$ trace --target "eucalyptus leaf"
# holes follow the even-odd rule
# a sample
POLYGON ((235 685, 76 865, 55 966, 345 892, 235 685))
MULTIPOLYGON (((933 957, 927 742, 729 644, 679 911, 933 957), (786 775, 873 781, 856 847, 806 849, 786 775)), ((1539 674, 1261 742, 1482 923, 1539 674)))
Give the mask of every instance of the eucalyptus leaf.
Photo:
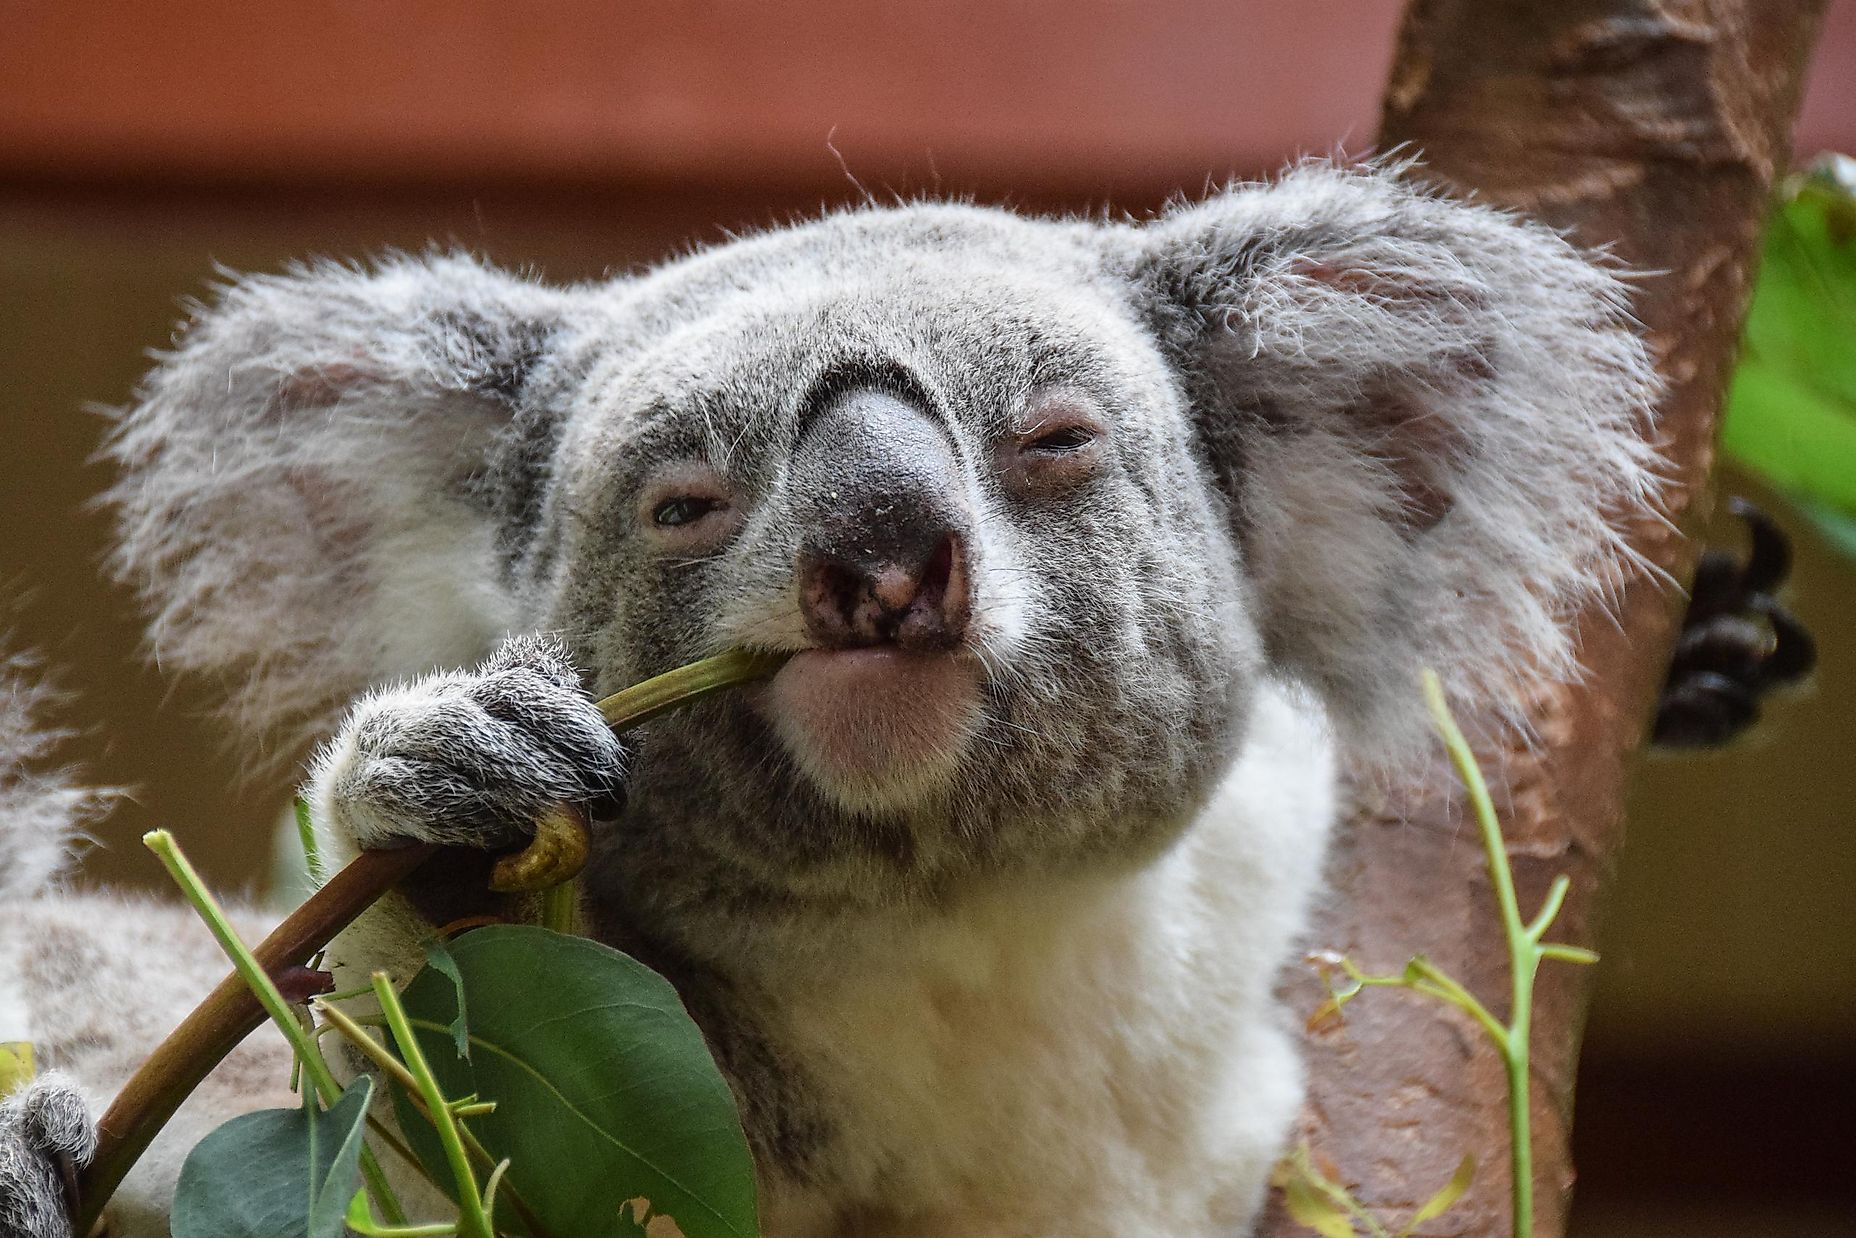
POLYGON ((1746 324, 1743 356, 1730 387, 1723 439, 1725 451, 1796 497, 1834 511, 1856 515, 1856 190, 1856 163, 1833 155, 1820 163, 1814 172, 1788 180, 1767 226, 1760 273, 1746 324))
POLYGON ((468 1058, 470 1054, 467 1034, 468 1018, 468 1004, 461 975, 444 939, 435 936, 426 942, 427 965, 452 981, 456 1008, 456 1014, 449 1027, 455 1051, 458 1057, 468 1058))
POLYGON ((1419 1226, 1444 1214, 1459 1200, 1473 1182, 1476 1170, 1476 1163, 1473 1155, 1465 1155, 1452 1176, 1436 1193, 1419 1208, 1399 1234, 1398 1238, 1409 1238, 1419 1226))
POLYGON ((215 1129, 192 1150, 182 1167, 170 1220, 173 1238, 342 1238, 346 1208, 359 1187, 359 1161, 373 1079, 364 1075, 353 1082, 329 1110, 320 1112, 312 1098, 301 1108, 258 1111, 237 1117, 215 1129))
POLYGON ((1356 1230, 1351 1218, 1345 1210, 1325 1195, 1305 1177, 1297 1174, 1286 1182, 1284 1192, 1286 1209, 1292 1219, 1326 1238, 1355 1238, 1356 1230))
MULTIPOLYGON (((419 1043, 446 1097, 477 1096, 496 1105, 495 1111, 467 1121, 493 1158, 511 1160, 508 1178, 551 1238, 604 1238, 622 1230, 633 1200, 646 1200, 652 1217, 668 1217, 687 1238, 750 1238, 758 1233, 753 1165, 732 1095, 672 986, 640 963, 599 943, 530 926, 500 925, 473 930, 449 944, 460 981, 428 966, 402 994, 419 1043), (460 991, 468 1008, 469 1058, 457 1055, 449 1028, 459 1014, 460 991)), ((409 1142, 440 1183, 450 1174, 430 1126, 396 1089, 396 1111, 409 1142)), ((519 1222, 498 1204, 498 1225, 519 1233, 519 1222)))
POLYGON ((1820 532, 1829 543, 1852 558, 1856 558, 1856 511, 1848 513, 1836 511, 1818 504, 1805 504, 1804 509, 1816 524, 1820 532))

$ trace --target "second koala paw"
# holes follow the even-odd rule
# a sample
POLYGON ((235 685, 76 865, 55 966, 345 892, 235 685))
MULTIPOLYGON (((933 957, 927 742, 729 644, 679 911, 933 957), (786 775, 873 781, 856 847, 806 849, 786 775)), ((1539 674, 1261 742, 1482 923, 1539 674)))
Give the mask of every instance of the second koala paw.
POLYGON ((69 1238, 71 1231, 70 1210, 75 1202, 77 1174, 95 1152, 96 1130, 82 1094, 57 1074, 47 1074, 0 1102, 0 1234, 10 1238, 69 1238))
POLYGON ((513 637, 474 671, 441 673, 367 697, 354 708, 334 741, 317 760, 311 779, 311 793, 334 826, 366 849, 410 840, 479 848, 506 846, 531 832, 536 818, 553 803, 583 804, 615 798, 622 793, 625 756, 622 746, 583 689, 561 645, 547 637, 513 637))

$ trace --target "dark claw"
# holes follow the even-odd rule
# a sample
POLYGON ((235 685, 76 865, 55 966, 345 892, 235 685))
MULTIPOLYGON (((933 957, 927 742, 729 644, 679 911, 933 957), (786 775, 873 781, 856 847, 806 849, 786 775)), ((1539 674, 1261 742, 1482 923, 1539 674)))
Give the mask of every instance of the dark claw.
POLYGON ((1730 500, 1730 511, 1747 524, 1751 538, 1750 552, 1740 582, 1742 595, 1770 595, 1776 592, 1788 578, 1793 560, 1789 540, 1781 528, 1762 511, 1746 500, 1736 496, 1730 500))
POLYGON ((1710 547, 1702 551, 1690 589, 1690 600, 1684 623, 1686 627, 1724 613, 1731 613, 1737 606, 1743 594, 1741 586, 1742 572, 1741 564, 1730 552, 1710 547))
POLYGON ((1766 627, 1755 620, 1725 612, 1697 624, 1691 617, 1680 636, 1672 659, 1670 678, 1672 682, 1694 672, 1713 671, 1745 683, 1758 682, 1762 675, 1762 662, 1774 644, 1774 639, 1766 627))
POLYGON ((1723 744, 1758 721, 1760 698, 1771 689, 1800 681, 1816 663, 1815 642, 1799 621, 1783 609, 1773 595, 1789 576, 1792 558, 1789 542, 1779 526, 1752 504, 1735 497, 1729 509, 1748 526, 1750 545, 1744 564, 1728 552, 1712 548, 1704 550, 1698 563, 1688 607, 1652 730, 1652 743, 1667 747, 1699 747, 1723 744))
POLYGON ((1680 685, 1667 690, 1659 708, 1652 736, 1653 743, 1669 747, 1703 747, 1723 744, 1757 721, 1759 714, 1756 693, 1729 677, 1708 671, 1700 671, 1685 679, 1680 685))

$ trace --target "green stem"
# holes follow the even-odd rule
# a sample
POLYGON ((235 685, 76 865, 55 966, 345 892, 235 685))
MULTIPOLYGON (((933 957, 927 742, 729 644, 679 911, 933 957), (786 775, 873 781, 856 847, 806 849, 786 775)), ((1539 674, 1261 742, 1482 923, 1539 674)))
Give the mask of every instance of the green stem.
MULTIPOLYGON (((318 999, 319 1007, 328 1025, 343 1036, 377 1068, 400 1085, 416 1108, 430 1120, 417 1080, 414 1075, 377 1040, 366 1032, 360 1020, 318 999)), ((503 1183, 502 1192, 534 1238, 546 1238, 546 1231, 514 1184, 503 1183)), ((498 1163, 464 1123, 460 1120, 457 1125, 458 1133, 473 1161, 484 1171, 492 1172, 498 1163)), ((425 1174, 423 1165, 415 1161, 415 1167, 425 1174)))
POLYGON ((402 1005, 386 973, 377 971, 371 976, 374 990, 404 1063, 414 1079, 444 1151, 455 1182, 460 1213, 459 1232, 462 1238, 495 1238, 493 1226, 485 1211, 476 1179, 459 1133, 457 1122, 412 1030, 402 1005))
POLYGON ((297 830, 307 869, 313 884, 318 887, 327 880, 327 870, 320 853, 319 842, 317 838, 309 805, 300 794, 293 798, 293 817, 297 830))
POLYGON ((1509 1029, 1501 1024, 1484 1005, 1459 982, 1426 959, 1415 959, 1412 964, 1424 981, 1432 986, 1432 994, 1464 1011, 1478 1022, 1499 1048, 1503 1047, 1509 1029))
MULTIPOLYGON (((244 984, 228 977, 150 1055, 118 1093, 99 1122, 98 1153, 80 1175, 78 1230, 89 1232, 120 1182, 182 1101, 262 1017, 244 984)), ((438 849, 426 843, 389 851, 365 853, 334 874, 257 949, 259 953, 280 962, 299 962, 341 930, 438 849)), ((732 651, 685 666, 598 701, 603 715, 616 730, 639 724, 686 700, 770 675, 782 665, 787 655, 732 651)), ((311 864, 320 863, 312 832, 302 835, 311 864)), ((391 1213, 398 1208, 389 1191, 380 1196, 381 1206, 391 1213)), ((364 1153, 363 1170, 370 1168, 372 1156, 364 1153)), ((299 815, 299 830, 309 823, 299 815)))
MULTIPOLYGON (((1537 940, 1522 920, 1505 843, 1490 793, 1469 745, 1450 713, 1439 678, 1428 669, 1423 676, 1424 697, 1452 762, 1468 794, 1482 835, 1490 877, 1501 913, 1510 960, 1512 994, 1509 1022, 1500 1041, 1507 1074, 1510 1125, 1513 1238, 1531 1238, 1533 1227, 1533 1175, 1531 1129, 1531 1027, 1533 990, 1541 954, 1537 940)), ((1537 921, 1543 930, 1563 901, 1566 891, 1558 889, 1537 921)))
POLYGON ((569 880, 548 888, 541 894, 541 926, 563 934, 574 934, 577 926, 578 880, 569 880))
POLYGON ((346 1229, 365 1238, 445 1238, 458 1232, 456 1225, 449 1223, 437 1223, 418 1225, 401 1225, 383 1224, 373 1218, 367 1206, 366 1192, 358 1192, 351 1200, 345 1219, 346 1229))
MULTIPOLYGON (((1436 999, 1469 1014, 1487 1033, 1505 1063, 1511 1138, 1512 1238, 1531 1238, 1533 1231, 1533 1166, 1531 1132, 1531 1030, 1534 988, 1540 963, 1546 958, 1576 964, 1594 964, 1599 956, 1583 947, 1541 941, 1563 907, 1572 885, 1568 876, 1556 876, 1534 920, 1523 924, 1506 845, 1489 790, 1467 741, 1451 715, 1438 677, 1428 669, 1423 676, 1424 697, 1453 765, 1470 800, 1484 846, 1486 863, 1501 915, 1510 964, 1512 990, 1509 1022, 1503 1024, 1464 986, 1422 956, 1414 957, 1400 975, 1368 975, 1343 956, 1337 962, 1353 987, 1329 985, 1330 999, 1315 1018, 1340 1009, 1360 990, 1369 987, 1403 987, 1436 999)), ((1296 1163, 1306 1178, 1375 1233, 1383 1232, 1374 1219, 1342 1188, 1315 1173, 1304 1147, 1296 1163)), ((1455 1178, 1401 1232, 1401 1236, 1450 1205, 1469 1183, 1465 1175, 1459 1184, 1455 1178)), ((1458 1176, 1473 1172, 1473 1162, 1466 1161, 1458 1176)), ((1324 978, 1328 977, 1327 964, 1318 960, 1324 978)))
POLYGON ((1556 877, 1537 916, 1528 925, 1526 931, 1528 938, 1538 944, 1560 912, 1570 889, 1570 879, 1563 874, 1556 877))
POLYGON ((663 673, 601 699, 595 704, 612 728, 622 729, 637 725, 683 703, 717 691, 771 675, 781 667, 790 655, 733 649, 663 673))
MULTIPOLYGON (((297 1019, 294 1007, 282 997, 274 982, 235 931, 223 911, 167 830, 156 830, 145 834, 142 841, 161 861, 188 901, 206 924, 238 974, 285 1037, 325 1107, 335 1104, 342 1091, 317 1047, 315 1038, 297 1019)), ((370 1149, 362 1148, 361 1167, 369 1187, 392 1223, 404 1223, 405 1215, 370 1149)))

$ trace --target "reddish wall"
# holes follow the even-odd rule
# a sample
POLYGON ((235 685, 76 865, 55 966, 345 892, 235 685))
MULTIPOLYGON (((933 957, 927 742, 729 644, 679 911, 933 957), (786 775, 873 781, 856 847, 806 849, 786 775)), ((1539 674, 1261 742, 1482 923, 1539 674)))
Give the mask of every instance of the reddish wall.
MULTIPOLYGON (((1294 152, 1368 140, 1399 7, 1397 0, 1291 3, 1280 0, 951 0, 927 5, 871 0, 558 0, 539 7, 498 0, 342 0, 292 7, 290 21, 245 0, 97 0, 0 5, 0 178, 108 180, 442 180, 478 178, 841 186, 828 137, 867 184, 921 187, 938 173, 948 184, 1143 196, 1214 172, 1265 167, 1294 152)), ((1800 148, 1856 148, 1856 0, 1836 0, 1802 131, 1800 148)))

